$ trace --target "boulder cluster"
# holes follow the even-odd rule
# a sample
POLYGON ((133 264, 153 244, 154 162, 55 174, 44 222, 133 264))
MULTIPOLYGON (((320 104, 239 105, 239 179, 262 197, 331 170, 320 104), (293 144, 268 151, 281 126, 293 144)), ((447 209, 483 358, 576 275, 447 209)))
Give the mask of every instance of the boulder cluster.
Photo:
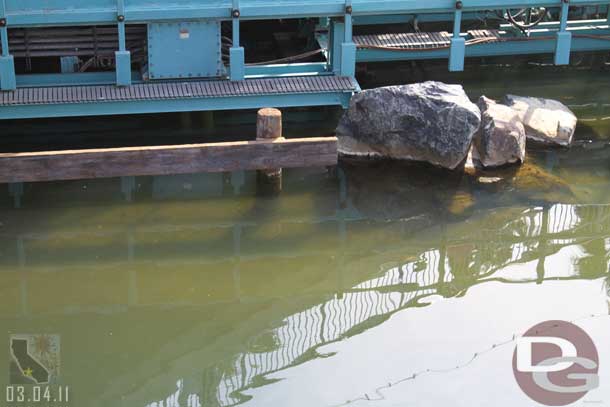
POLYGON ((461 86, 428 81, 423 83, 378 88, 364 91, 354 96, 337 129, 340 156, 384 158, 427 162, 448 169, 455 169, 465 162, 470 153, 475 163, 486 168, 497 167, 525 162, 527 141, 566 147, 570 145, 576 128, 577 118, 566 106, 556 100, 508 95, 498 102, 482 95, 476 104, 472 103, 461 86))

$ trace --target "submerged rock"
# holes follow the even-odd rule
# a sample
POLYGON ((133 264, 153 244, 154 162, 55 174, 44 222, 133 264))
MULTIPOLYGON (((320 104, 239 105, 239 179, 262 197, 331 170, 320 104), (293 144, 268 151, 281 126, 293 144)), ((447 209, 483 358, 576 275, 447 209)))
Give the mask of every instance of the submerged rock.
POLYGON ((401 233, 409 232, 417 233, 417 231, 435 224, 440 219, 467 216, 474 207, 475 197, 469 196, 472 184, 459 172, 448 172, 442 169, 426 167, 422 165, 398 160, 388 160, 371 163, 350 160, 342 162, 340 166, 345 178, 349 200, 346 204, 347 210, 363 218, 376 221, 399 220, 405 229, 401 233))
POLYGON ((526 151, 526 138, 525 129, 517 112, 510 107, 496 103, 495 101, 482 96, 478 102, 478 106, 481 111, 481 125, 474 138, 474 144, 475 148, 473 152, 474 156, 484 167, 495 167, 520 162, 524 162, 526 151))
POLYGON ((454 169, 465 160, 472 142, 472 139, 480 124, 480 112, 476 105, 471 102, 460 85, 449 85, 438 82, 425 82, 417 84, 385 87, 363 91, 352 98, 349 109, 342 118, 337 129, 339 155, 356 157, 373 157, 427 162, 445 168, 454 169))
POLYGON ((527 138, 536 141, 547 144, 565 146, 570 145, 577 125, 577 118, 571 110, 559 101, 548 99, 507 95, 502 102, 504 104, 517 111, 525 128, 527 138))
POLYGON ((513 185, 520 190, 529 190, 544 193, 555 193, 568 195, 572 195, 571 187, 564 179, 550 172, 545 168, 534 162, 528 162, 517 170, 514 175, 513 185))
POLYGON ((456 192, 451 198, 448 203, 447 208, 448 212, 454 215, 460 215, 464 214, 467 210, 471 209, 475 204, 475 199, 471 192, 462 190, 456 192))
POLYGON ((482 176, 477 178, 477 182, 480 184, 496 184, 502 182, 504 179, 500 177, 488 177, 482 176))

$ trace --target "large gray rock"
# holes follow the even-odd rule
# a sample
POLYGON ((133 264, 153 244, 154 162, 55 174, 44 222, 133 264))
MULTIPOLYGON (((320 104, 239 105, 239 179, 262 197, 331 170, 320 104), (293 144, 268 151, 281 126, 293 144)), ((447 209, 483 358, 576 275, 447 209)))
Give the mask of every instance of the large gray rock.
POLYGON ((548 99, 507 95, 501 102, 517 111, 525 128, 527 138, 533 140, 546 144, 565 146, 570 145, 577 125, 577 118, 572 111, 559 101, 548 99))
POLYGON ((425 82, 418 84, 386 87, 363 91, 352 98, 349 109, 342 118, 337 129, 339 153, 344 156, 377 157, 428 162, 441 167, 453 169, 465 160, 471 145, 472 139, 480 124, 480 113, 478 107, 470 101, 460 85, 449 85, 438 82, 425 82))
POLYGON ((526 138, 525 129, 517 112, 510 107, 496 103, 495 101, 482 96, 479 100, 477 105, 481 111, 481 125, 474 138, 474 144, 475 148, 473 152, 474 159, 478 159, 483 167, 495 167, 518 162, 522 163, 525 159, 526 149, 526 138))

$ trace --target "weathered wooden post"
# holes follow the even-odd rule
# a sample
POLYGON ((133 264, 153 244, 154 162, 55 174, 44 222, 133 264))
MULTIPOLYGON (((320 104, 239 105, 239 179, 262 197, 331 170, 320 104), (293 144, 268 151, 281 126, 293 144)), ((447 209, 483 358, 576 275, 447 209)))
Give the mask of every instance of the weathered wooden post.
MULTIPOLYGON (((282 114, 280 110, 272 108, 263 108, 258 111, 257 116, 257 140, 273 140, 282 138, 282 114)), ((266 194, 276 194, 282 191, 282 168, 274 168, 272 169, 263 169, 257 171, 257 180, 260 191, 266 194)))

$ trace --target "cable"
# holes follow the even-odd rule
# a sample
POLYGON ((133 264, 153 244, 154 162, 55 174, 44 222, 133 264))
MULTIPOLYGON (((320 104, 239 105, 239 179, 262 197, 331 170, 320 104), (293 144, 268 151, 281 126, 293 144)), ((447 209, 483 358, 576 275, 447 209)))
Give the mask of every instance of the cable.
POLYGON ((260 62, 245 64, 248 66, 253 66, 273 64, 288 62, 296 61, 300 60, 316 55, 323 53, 325 51, 322 49, 316 49, 318 50, 311 51, 296 55, 278 59, 260 62))

